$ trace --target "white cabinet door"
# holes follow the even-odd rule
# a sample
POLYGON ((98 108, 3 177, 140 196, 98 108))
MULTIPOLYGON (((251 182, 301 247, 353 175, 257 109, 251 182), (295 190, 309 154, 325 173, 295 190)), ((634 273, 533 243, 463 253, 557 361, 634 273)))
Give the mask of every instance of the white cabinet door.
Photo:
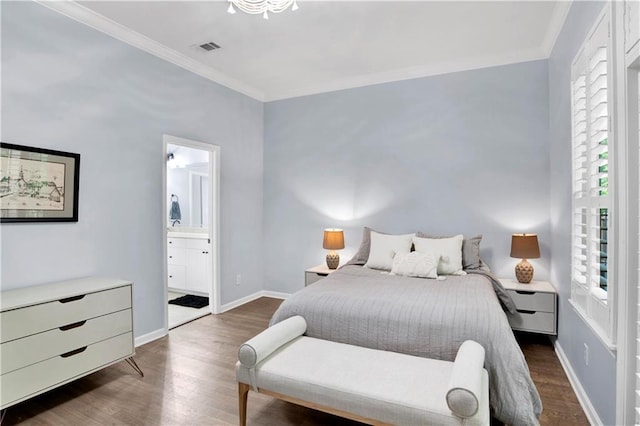
POLYGON ((625 5, 625 49, 627 53, 640 41, 640 3, 638 0, 626 0, 625 5))
POLYGON ((187 249, 186 264, 186 286, 188 290, 200 293, 208 294, 209 288, 209 284, 211 275, 210 270, 210 255, 208 249, 187 249))
POLYGON ((189 293, 195 293, 204 295, 208 294, 212 278, 210 256, 211 245, 208 239, 178 238, 168 238, 168 263, 169 287, 173 289, 183 291, 189 293))

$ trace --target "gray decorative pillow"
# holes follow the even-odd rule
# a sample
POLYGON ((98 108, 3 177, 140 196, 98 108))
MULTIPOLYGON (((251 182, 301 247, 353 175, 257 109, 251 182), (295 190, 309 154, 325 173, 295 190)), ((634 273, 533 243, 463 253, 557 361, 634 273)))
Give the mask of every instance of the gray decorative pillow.
POLYGON ((368 260, 370 252, 371 238, 371 233, 372 229, 368 227, 364 227, 362 240, 360 246, 358 250, 355 254, 345 265, 357 265, 362 266, 366 264, 368 260))
MULTIPOLYGON (((482 264, 480 257, 480 245, 483 235, 481 234, 474 237, 463 239, 462 250, 462 263, 463 269, 477 269, 481 268, 482 264)), ((422 238, 450 238, 443 236, 433 236, 419 232, 415 236, 422 238)))

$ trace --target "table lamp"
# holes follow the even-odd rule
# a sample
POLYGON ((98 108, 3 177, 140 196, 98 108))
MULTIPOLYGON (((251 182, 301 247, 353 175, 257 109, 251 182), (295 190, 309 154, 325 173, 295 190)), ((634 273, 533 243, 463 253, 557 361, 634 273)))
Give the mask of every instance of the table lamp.
POLYGON ((540 254, 537 236, 536 234, 513 234, 512 237, 510 257, 523 259, 516 265, 515 272, 518 282, 523 283, 531 283, 534 273, 534 268, 526 259, 539 258, 540 254))
POLYGON ((329 269, 336 269, 339 264, 339 255, 334 251, 337 250, 344 249, 345 246, 344 241, 344 235, 342 229, 325 229, 324 231, 323 248, 330 250, 326 257, 326 262, 329 269))

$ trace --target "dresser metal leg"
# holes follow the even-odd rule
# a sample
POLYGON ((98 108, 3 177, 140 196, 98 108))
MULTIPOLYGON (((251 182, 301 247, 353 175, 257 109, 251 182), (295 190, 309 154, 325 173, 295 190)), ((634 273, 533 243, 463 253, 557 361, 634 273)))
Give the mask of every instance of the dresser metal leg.
POLYGON ((133 357, 128 357, 130 358, 126 358, 125 360, 135 371, 139 373, 141 377, 144 377, 144 373, 143 372, 137 364, 133 357))
POLYGON ((5 416, 8 409, 4 409, 0 410, 0 425, 2 424, 5 416))

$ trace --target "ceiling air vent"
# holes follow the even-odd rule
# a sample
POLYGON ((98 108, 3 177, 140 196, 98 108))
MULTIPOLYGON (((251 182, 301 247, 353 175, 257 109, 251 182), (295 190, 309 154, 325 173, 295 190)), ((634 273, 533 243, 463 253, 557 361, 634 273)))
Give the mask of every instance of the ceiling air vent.
POLYGON ((198 45, 199 48, 205 51, 212 51, 220 48, 221 47, 217 44, 213 42, 209 42, 202 44, 198 45))

